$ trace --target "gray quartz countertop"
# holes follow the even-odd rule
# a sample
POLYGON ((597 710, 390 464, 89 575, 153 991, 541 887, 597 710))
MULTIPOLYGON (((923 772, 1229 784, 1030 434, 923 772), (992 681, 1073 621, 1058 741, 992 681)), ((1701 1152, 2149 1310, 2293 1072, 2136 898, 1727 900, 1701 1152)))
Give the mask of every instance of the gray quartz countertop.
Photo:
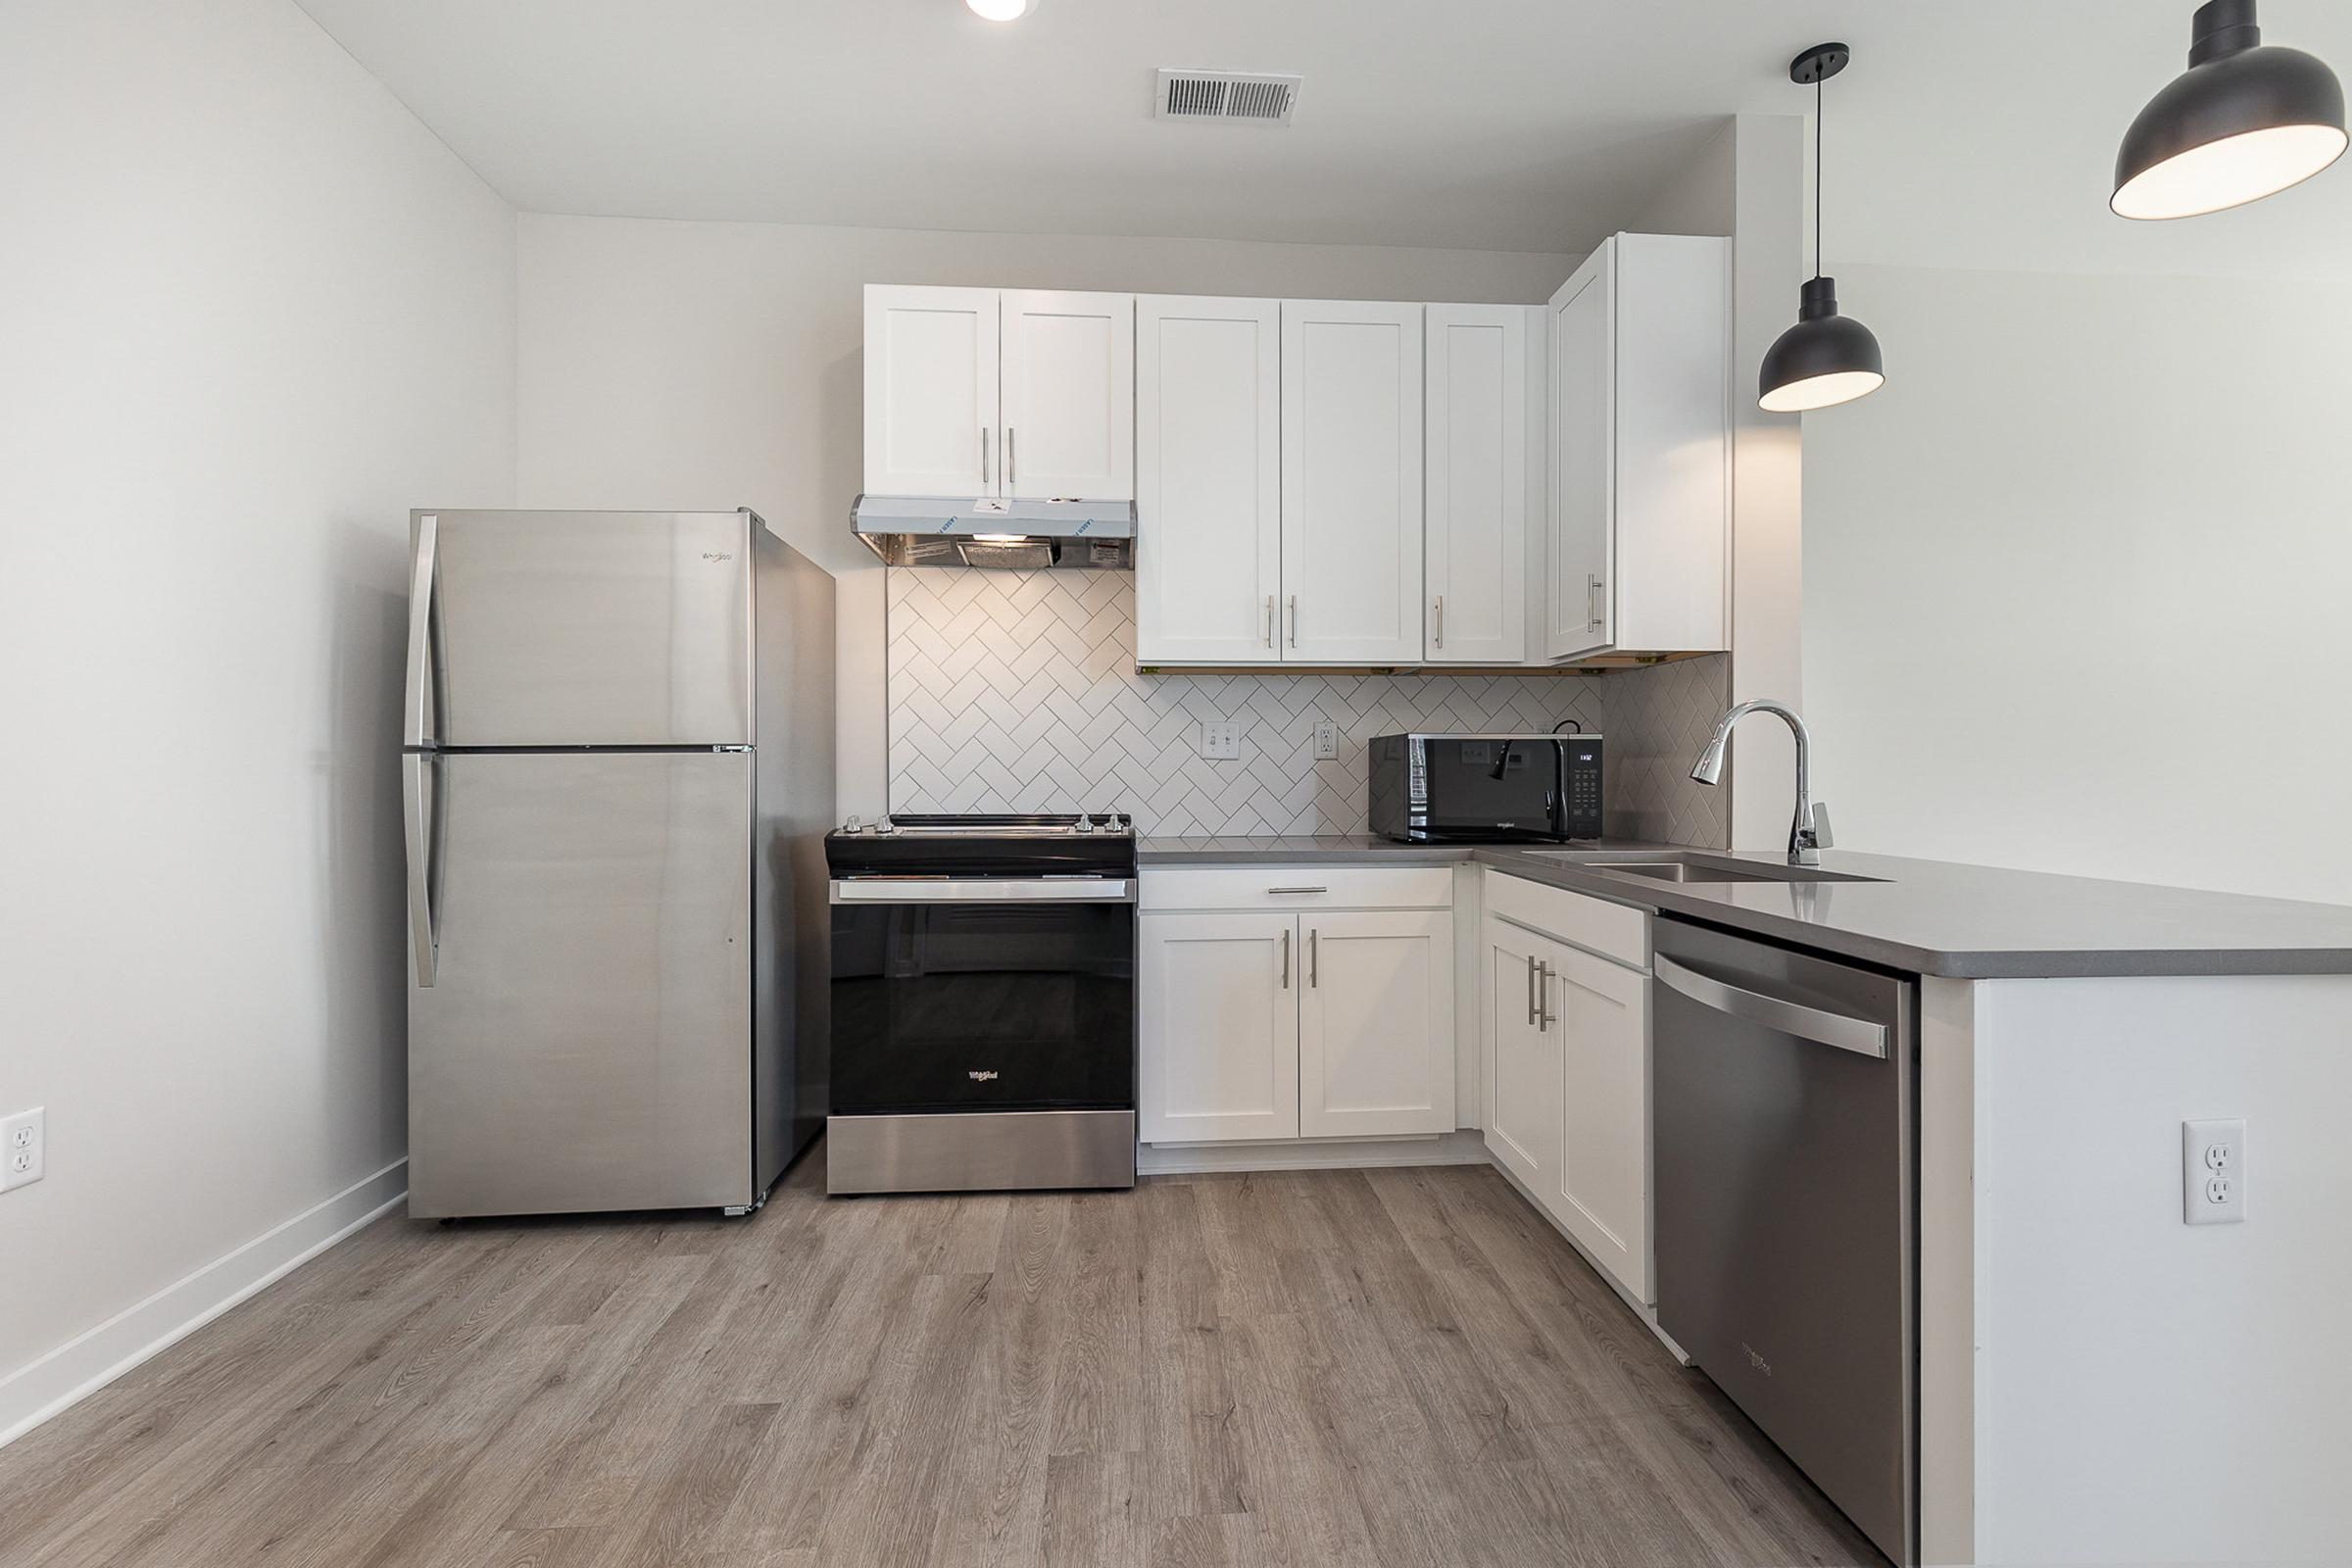
POLYGON ((1646 853, 1674 853, 1770 873, 1783 868, 1780 855, 1753 852, 1663 851, 1661 847, 1604 842, 1563 852, 1505 847, 1400 845, 1366 836, 1272 838, 1143 838, 1139 847, 1143 865, 1477 863, 1569 890, 1908 971, 1953 978, 2352 973, 2352 907, 1839 851, 1824 852, 1822 870, 1856 880, 1655 883, 1602 868, 1611 860, 1646 853))

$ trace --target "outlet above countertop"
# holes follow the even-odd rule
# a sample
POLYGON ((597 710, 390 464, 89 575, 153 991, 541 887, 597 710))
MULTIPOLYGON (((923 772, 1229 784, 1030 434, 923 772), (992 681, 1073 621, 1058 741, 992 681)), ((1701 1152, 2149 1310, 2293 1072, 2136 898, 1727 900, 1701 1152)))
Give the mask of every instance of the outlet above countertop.
POLYGON ((1471 863, 1666 915, 1701 921, 1908 972, 1963 979, 2181 975, 2352 973, 2352 907, 1843 851, 1824 852, 1821 868, 1832 880, 1788 881, 1770 873, 1788 870, 1781 855, 1617 842, 1579 844, 1564 852, 1504 846, 1413 845, 1354 835, 1303 837, 1144 837, 1139 847, 1143 870, 1169 865, 1471 863), (1762 873, 1760 879, 1729 882, 1653 882, 1601 869, 1638 854, 1673 855, 1762 873))

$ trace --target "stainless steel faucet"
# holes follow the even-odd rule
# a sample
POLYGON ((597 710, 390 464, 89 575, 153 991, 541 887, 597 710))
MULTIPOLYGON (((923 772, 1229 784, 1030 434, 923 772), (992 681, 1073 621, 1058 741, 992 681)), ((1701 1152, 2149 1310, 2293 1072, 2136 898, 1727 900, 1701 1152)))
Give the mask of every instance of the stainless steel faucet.
POLYGON ((1795 740, 1795 805, 1788 856, 1788 864, 1819 865, 1819 851, 1833 844, 1826 807, 1816 806, 1811 799, 1809 779, 1809 734, 1799 714, 1784 704, 1769 700, 1756 700, 1731 708, 1717 720, 1711 735, 1689 776, 1702 785, 1718 785, 1729 740, 1735 724, 1748 713, 1760 710, 1776 714, 1789 725, 1795 740))

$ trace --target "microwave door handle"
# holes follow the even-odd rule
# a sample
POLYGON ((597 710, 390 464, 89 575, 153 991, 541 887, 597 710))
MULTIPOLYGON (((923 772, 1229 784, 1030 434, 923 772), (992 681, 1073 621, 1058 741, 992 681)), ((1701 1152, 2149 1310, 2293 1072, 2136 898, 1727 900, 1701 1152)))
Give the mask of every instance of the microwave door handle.
POLYGON ((1883 1023, 1806 1004, 1738 986, 1703 973, 1663 955, 1653 955, 1653 973, 1657 981, 1698 1004, 1777 1032, 1883 1060, 1888 1054, 1888 1028, 1883 1023))

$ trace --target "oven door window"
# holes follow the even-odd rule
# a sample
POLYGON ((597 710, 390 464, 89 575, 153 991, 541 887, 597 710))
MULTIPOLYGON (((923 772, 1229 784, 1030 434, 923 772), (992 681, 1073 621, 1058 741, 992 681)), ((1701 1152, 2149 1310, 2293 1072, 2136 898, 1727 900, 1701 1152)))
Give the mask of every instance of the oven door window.
POLYGON ((1560 744, 1549 740, 1430 739, 1425 744, 1430 827, 1437 830, 1548 837, 1559 833, 1560 744))
POLYGON ((832 1109, 839 1113, 1126 1108, 1134 1106, 1134 910, 1131 905, 941 903, 833 906, 832 1109))

